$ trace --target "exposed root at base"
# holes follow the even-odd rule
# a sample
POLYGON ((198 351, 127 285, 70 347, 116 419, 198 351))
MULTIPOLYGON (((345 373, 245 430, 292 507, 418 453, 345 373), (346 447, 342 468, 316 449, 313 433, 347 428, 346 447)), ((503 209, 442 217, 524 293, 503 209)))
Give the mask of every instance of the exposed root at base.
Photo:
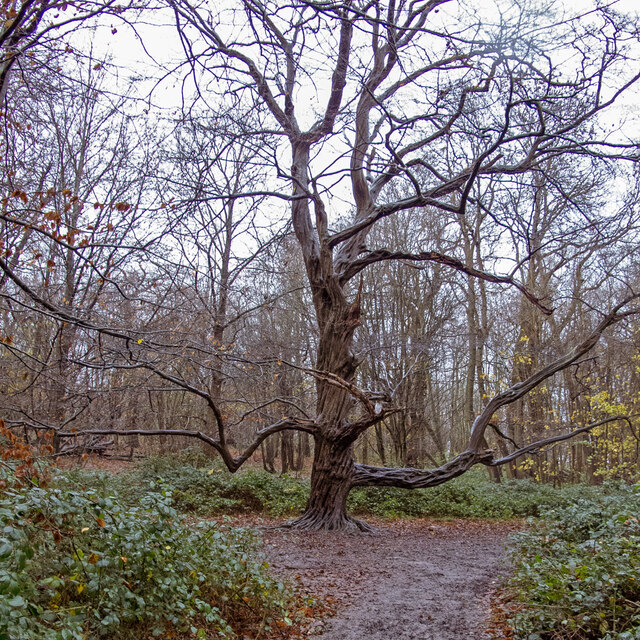
POLYGON ((357 533, 377 534, 377 530, 367 523, 345 514, 336 515, 313 512, 307 512, 299 517, 281 524, 281 528, 300 530, 317 531, 343 531, 357 533))

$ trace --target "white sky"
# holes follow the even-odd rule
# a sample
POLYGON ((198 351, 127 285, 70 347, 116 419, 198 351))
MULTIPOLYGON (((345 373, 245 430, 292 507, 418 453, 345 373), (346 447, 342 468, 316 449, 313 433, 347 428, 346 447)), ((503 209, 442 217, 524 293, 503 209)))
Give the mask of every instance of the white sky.
MULTIPOLYGON (((156 24, 136 24, 137 37, 131 28, 113 18, 97 32, 86 31, 78 33, 75 37, 80 39, 78 47, 86 48, 90 41, 94 49, 94 54, 99 57, 108 53, 112 55, 114 65, 119 68, 122 80, 130 75, 157 75, 161 66, 184 59, 184 53, 172 21, 173 16, 169 11, 164 15, 160 12, 150 14, 156 24), (114 27, 118 30, 115 35, 111 32, 114 27)), ((152 103, 164 110, 177 110, 181 105, 181 84, 184 73, 178 73, 167 77, 153 92, 152 103)), ((553 5, 574 15, 586 12, 596 6, 595 0, 557 0, 553 5)), ((467 0, 467 4, 475 8, 480 7, 490 20, 498 15, 496 8, 512 6, 511 0, 486 0, 482 2, 467 0)), ((331 206, 334 212, 348 213, 345 207, 350 206, 350 188, 344 181, 341 187, 334 191, 331 206)), ((618 0, 614 5, 617 10, 638 17, 640 8, 640 0, 618 0)), ((624 116, 625 108, 637 110, 635 99, 636 94, 628 98, 611 117, 612 123, 617 124, 624 116)), ((139 85, 139 95, 148 93, 153 83, 148 80, 140 80, 139 85)), ((455 11, 457 2, 446 5, 447 11, 455 11)), ((327 94, 320 96, 318 102, 325 103, 327 94)), ((272 206, 285 206, 279 201, 272 206)), ((324 94, 322 80, 319 87, 324 94)))
MULTIPOLYGON (((148 18, 155 23, 136 23, 134 32, 132 28, 112 18, 95 33, 87 30, 76 35, 83 40, 78 46, 86 48, 90 41, 97 56, 109 53, 112 57, 115 67, 120 69, 121 81, 132 75, 141 78, 136 87, 138 94, 142 96, 149 93, 154 83, 143 78, 150 75, 157 76, 163 66, 168 70, 171 64, 184 60, 184 54, 173 23, 173 12, 151 11, 148 18), (112 34, 112 27, 117 28, 117 34, 112 34)), ((185 71, 170 75, 153 90, 152 104, 164 111, 178 111, 181 106, 182 81, 185 71)), ((488 21, 497 20, 500 9, 513 6, 511 0, 487 0, 483 3, 476 0, 467 0, 467 5, 487 16, 488 21)), ((327 99, 328 84, 326 79, 317 78, 319 82, 319 92, 311 85, 301 91, 305 98, 304 104, 316 104, 316 110, 321 109, 327 99)), ((565 9, 568 15, 581 14, 596 7, 596 0, 557 0, 552 5, 561 11, 565 9)), ((633 110, 637 113, 637 92, 626 98, 610 117, 612 127, 618 124, 628 116, 625 112, 633 110)), ((640 0, 617 0, 617 2, 607 2, 618 10, 638 17, 640 0)), ((456 13, 459 3, 454 1, 444 6, 439 16, 441 20, 447 21, 447 12, 456 13)), ((350 198, 350 188, 345 184, 345 204, 339 203, 341 188, 332 192, 338 197, 334 204, 342 210, 350 198)), ((309 124, 314 118, 314 110, 310 108, 307 114, 309 123, 303 120, 303 126, 309 124)), ((329 155, 335 158, 336 149, 329 155)), ((288 162, 283 158, 285 166, 288 162)))
MULTIPOLYGON (((155 10, 149 12, 149 19, 155 23, 139 23, 135 24, 136 34, 129 26, 120 23, 114 18, 96 32, 83 32, 76 35, 79 47, 86 48, 90 41, 97 56, 109 54, 113 57, 113 63, 122 70, 122 75, 127 75, 127 70, 131 70, 131 74, 144 76, 146 72, 157 74, 156 64, 165 65, 184 59, 184 54, 175 29, 172 24, 173 12, 162 12, 155 10), (111 32, 112 26, 118 30, 114 36, 111 32)), ((594 8, 598 4, 612 5, 617 10, 640 19, 640 0, 555 0, 552 6, 567 10, 567 14, 579 14, 594 8)), ((180 106, 179 91, 181 79, 178 74, 162 83, 160 89, 155 92, 154 101, 164 106, 180 106)), ((508 0, 495 0, 483 3, 472 0, 469 4, 476 11, 481 11, 490 18, 497 16, 496 8, 509 7, 512 3, 508 0)), ((450 5, 444 5, 443 12, 455 12, 458 4, 455 0, 450 5)))

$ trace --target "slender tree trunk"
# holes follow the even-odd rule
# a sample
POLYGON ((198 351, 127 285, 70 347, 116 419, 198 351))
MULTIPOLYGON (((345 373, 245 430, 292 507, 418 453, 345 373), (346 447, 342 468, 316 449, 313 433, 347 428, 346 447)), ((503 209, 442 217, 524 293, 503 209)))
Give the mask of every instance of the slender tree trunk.
POLYGON ((293 432, 284 432, 280 434, 281 452, 281 474, 287 474, 291 469, 295 469, 294 459, 293 436, 293 432))
POLYGON ((295 461, 293 468, 296 471, 300 471, 304 468, 305 455, 309 455, 307 452, 309 448, 308 439, 308 434, 303 432, 299 432, 297 436, 296 456, 295 461))
POLYGON ((373 428, 375 429, 376 445, 376 450, 382 466, 386 466, 386 454, 385 450, 383 430, 382 425, 378 424, 373 428))
POLYGON ((275 438, 270 438, 261 444, 262 450, 262 454, 263 466, 264 470, 270 473, 275 473, 275 467, 274 465, 277 452, 275 438))

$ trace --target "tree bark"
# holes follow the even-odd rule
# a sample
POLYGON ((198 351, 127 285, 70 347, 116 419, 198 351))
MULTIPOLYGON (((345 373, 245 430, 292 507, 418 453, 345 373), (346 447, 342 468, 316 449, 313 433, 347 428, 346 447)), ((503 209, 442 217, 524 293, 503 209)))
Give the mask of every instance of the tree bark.
POLYGON ((306 264, 312 286, 315 311, 320 333, 316 363, 317 417, 318 429, 314 436, 315 442, 310 495, 304 514, 288 524, 291 528, 321 530, 349 530, 372 531, 369 526, 347 515, 346 502, 354 474, 355 464, 353 446, 359 434, 350 430, 349 414, 354 407, 354 398, 346 386, 351 384, 359 363, 352 353, 353 335, 360 322, 360 289, 351 305, 346 299, 343 288, 333 271, 330 254, 324 253, 321 260, 307 259, 306 264))
POLYGON ((302 516, 289 522, 287 526, 298 529, 323 530, 347 530, 371 532, 372 527, 348 515, 346 506, 347 498, 353 482, 355 467, 353 444, 338 440, 330 440, 318 434, 315 438, 315 446, 313 466, 311 477, 311 491, 305 511, 302 516))

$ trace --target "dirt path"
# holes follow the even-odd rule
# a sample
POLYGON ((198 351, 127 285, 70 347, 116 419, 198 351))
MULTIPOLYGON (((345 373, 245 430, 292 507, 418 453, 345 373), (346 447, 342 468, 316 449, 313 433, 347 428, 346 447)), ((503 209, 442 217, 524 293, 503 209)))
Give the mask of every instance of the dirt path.
POLYGON ((419 520, 394 523, 377 523, 379 534, 372 536, 337 533, 301 533, 278 530, 264 532, 265 549, 272 567, 278 572, 293 577, 303 588, 329 599, 337 614, 310 630, 318 640, 485 640, 489 607, 488 593, 505 568, 505 548, 507 536, 512 527, 493 523, 461 521, 442 523, 419 520))

